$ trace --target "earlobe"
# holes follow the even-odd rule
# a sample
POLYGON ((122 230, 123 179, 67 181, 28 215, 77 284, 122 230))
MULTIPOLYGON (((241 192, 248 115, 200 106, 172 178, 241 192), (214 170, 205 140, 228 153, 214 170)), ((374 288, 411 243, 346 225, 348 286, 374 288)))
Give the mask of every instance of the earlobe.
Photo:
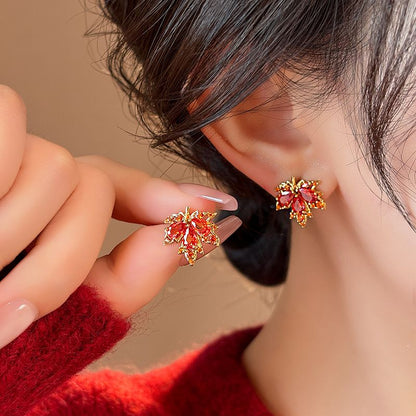
MULTIPOLYGON (((313 135, 308 134, 309 130, 306 124, 297 122, 295 128, 294 117, 294 108, 288 93, 270 79, 261 86, 223 118, 203 128, 203 133, 223 156, 235 167, 258 184, 272 195, 276 195, 275 189, 278 184, 289 179, 293 176, 310 180, 320 180, 322 191, 326 197, 336 188, 336 181, 324 159, 320 157, 314 142, 313 135)), ((311 124, 310 131, 314 128, 311 124)))

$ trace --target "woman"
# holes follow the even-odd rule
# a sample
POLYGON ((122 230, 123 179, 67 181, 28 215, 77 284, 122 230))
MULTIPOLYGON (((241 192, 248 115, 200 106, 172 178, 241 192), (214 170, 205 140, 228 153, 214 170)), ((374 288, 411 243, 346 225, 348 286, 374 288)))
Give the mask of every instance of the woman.
MULTIPOLYGON (((108 0, 101 8, 117 29, 117 40, 108 54, 110 71, 130 99, 138 116, 159 144, 209 172, 240 201, 237 213, 245 225, 223 244, 231 261, 250 278, 267 285, 286 282, 271 317, 263 326, 232 334, 163 368, 130 377, 114 371, 74 375, 125 335, 129 326, 128 317, 151 299, 183 259, 175 244, 163 246, 163 218, 188 206, 208 211, 237 208, 233 197, 192 187, 180 188, 95 156, 72 159, 65 151, 26 133, 20 100, 3 88, 3 135, 10 157, 2 171, 3 200, 20 201, 13 192, 34 204, 14 202, 16 217, 27 218, 29 232, 3 233, 10 236, 5 265, 42 231, 24 259, 1 281, 0 302, 18 311, 16 321, 24 330, 30 322, 30 310, 37 321, 11 343, 6 342, 18 332, 16 324, 2 342, 2 414, 56 415, 89 413, 104 415, 150 414, 349 415, 412 415, 416 412, 415 290, 413 253, 416 247, 413 167, 415 66, 415 3, 409 0, 351 1, 274 1, 108 0), (304 228, 290 222, 288 209, 276 210, 284 205, 275 188, 292 178, 321 181, 317 186, 327 204, 327 210, 313 210, 304 228), (129 237, 109 255, 94 262, 111 212, 117 218, 150 225, 129 237), (39 192, 28 193, 28 172, 39 172, 52 153, 58 174, 52 199, 39 192), (64 269, 66 277, 55 284, 64 269)), ((232 215, 220 229, 221 241, 241 224, 232 215)))

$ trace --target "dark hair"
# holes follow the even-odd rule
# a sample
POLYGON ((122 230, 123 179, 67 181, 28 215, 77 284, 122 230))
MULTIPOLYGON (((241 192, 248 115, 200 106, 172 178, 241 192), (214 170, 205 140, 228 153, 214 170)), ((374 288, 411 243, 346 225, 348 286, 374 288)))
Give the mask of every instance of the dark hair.
POLYGON ((301 80, 295 83, 285 80, 293 95, 296 90, 298 98, 317 103, 328 95, 343 92, 343 86, 360 79, 361 97, 357 114, 364 129, 356 135, 378 184, 384 189, 411 227, 415 229, 406 210, 394 191, 391 165, 387 157, 387 138, 395 122, 405 110, 403 103, 411 85, 410 77, 415 66, 415 23, 408 15, 410 0, 107 0, 101 0, 100 7, 112 25, 113 40, 107 55, 107 64, 111 74, 128 97, 133 112, 153 139, 152 145, 177 155, 210 173, 215 180, 240 200, 239 215, 245 225, 223 244, 227 255, 236 267, 254 281, 267 285, 277 284, 285 281, 290 251, 290 225, 287 211, 274 211, 274 198, 227 162, 201 133, 201 128, 222 117, 280 69, 285 68, 309 79, 326 80, 325 88, 305 96, 301 80), (188 111, 189 105, 209 89, 209 94, 191 115, 188 111))

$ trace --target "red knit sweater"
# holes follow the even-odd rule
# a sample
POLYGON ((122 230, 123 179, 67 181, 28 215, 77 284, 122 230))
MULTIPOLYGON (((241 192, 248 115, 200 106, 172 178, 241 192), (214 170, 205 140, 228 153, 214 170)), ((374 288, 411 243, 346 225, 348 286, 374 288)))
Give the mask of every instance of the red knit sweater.
POLYGON ((143 374, 130 375, 108 369, 97 372, 79 372, 86 366, 110 349, 129 332, 132 324, 113 311, 105 300, 101 298, 93 288, 83 285, 58 309, 32 324, 26 331, 10 344, 0 350, 0 416, 96 416, 136 416, 241 415, 260 416, 271 415, 256 394, 241 363, 241 353, 258 332, 259 327, 245 329, 226 335, 199 349, 186 354, 171 364, 143 374))

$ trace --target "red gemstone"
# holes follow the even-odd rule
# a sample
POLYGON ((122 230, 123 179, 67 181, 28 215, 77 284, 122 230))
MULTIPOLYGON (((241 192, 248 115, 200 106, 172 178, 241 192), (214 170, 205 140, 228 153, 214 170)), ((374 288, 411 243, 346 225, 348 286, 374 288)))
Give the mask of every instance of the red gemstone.
POLYGON ((293 198, 292 209, 297 212, 299 213, 303 211, 305 208, 305 203, 302 198, 301 196, 297 196, 293 198))
POLYGON ((210 233, 210 229, 207 224, 207 221, 199 218, 194 218, 191 223, 195 228, 195 229, 201 236, 205 236, 209 234, 210 233))
POLYGON ((183 236, 186 231, 187 227, 187 225, 181 222, 180 222, 170 225, 167 231, 167 234, 173 241, 181 236, 183 236))
POLYGON ((198 238, 196 233, 192 228, 188 228, 188 229, 184 236, 184 244, 191 248, 192 247, 196 246, 198 243, 198 238))
POLYGON ((292 192, 283 190, 283 191, 280 192, 280 196, 278 197, 278 201, 280 206, 288 206, 292 200, 294 196, 292 192))
POLYGON ((207 234, 205 237, 205 242, 213 244, 215 244, 217 240, 216 236, 213 234, 207 234))
POLYGON ((317 199, 316 198, 314 191, 309 188, 303 187, 302 186, 299 190, 299 192, 305 201, 309 202, 313 202, 317 199))

